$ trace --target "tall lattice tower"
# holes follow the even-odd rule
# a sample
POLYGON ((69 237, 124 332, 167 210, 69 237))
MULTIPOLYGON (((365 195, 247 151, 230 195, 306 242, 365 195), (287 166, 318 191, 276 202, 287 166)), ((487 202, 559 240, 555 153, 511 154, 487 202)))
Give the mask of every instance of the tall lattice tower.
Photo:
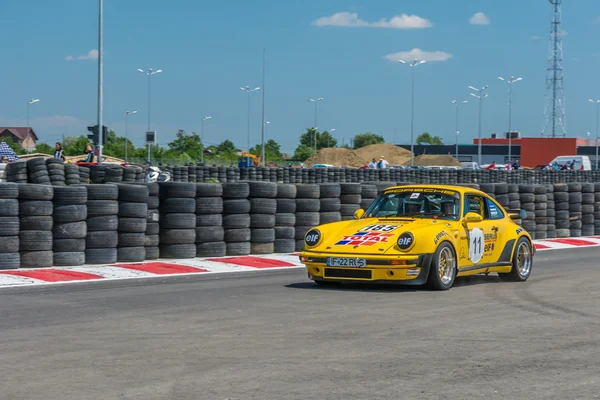
POLYGON ((554 9, 549 42, 549 54, 546 78, 546 88, 544 118, 544 124, 542 130, 541 135, 554 137, 559 136, 566 136, 566 118, 564 93, 563 66, 563 43, 562 38, 564 33, 562 29, 562 0, 549 0, 554 9))

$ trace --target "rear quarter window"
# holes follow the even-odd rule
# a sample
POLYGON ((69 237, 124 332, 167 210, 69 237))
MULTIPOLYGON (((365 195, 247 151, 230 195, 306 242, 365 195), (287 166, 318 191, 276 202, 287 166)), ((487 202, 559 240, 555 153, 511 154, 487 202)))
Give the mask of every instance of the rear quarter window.
POLYGON ((504 214, 496 204, 489 199, 486 199, 488 208, 489 218, 493 220, 498 219, 500 219, 504 218, 504 214))

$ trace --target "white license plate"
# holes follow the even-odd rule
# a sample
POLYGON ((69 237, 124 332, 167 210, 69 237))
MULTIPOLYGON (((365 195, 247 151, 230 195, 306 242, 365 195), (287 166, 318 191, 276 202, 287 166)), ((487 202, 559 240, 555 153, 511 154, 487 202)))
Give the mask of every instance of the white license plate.
POLYGON ((326 262, 327 266, 336 267, 343 267, 362 268, 366 267, 367 263, 365 258, 347 258, 327 257, 326 262))

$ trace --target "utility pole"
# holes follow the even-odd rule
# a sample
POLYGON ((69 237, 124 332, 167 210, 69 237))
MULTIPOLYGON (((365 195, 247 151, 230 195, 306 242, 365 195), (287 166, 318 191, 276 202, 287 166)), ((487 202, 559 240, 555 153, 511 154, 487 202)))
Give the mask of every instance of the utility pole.
POLYGON ((470 92, 471 96, 476 97, 479 101, 479 107, 478 128, 478 138, 479 136, 478 145, 478 163, 481 167, 482 161, 482 112, 483 100, 489 95, 483 92, 489 87, 486 85, 480 89, 478 89, 472 86, 469 86, 470 89, 478 92, 478 96, 470 92))
POLYGON ((455 105, 456 111, 456 126, 455 130, 456 138, 456 142, 455 147, 456 145, 455 155, 455 157, 458 161, 459 155, 458 144, 459 132, 460 134, 459 127, 459 108, 460 104, 465 104, 469 102, 467 101, 463 101, 462 103, 456 100, 452 100, 451 103, 455 105))
POLYGON ((412 63, 407 63, 402 60, 398 60, 400 63, 409 65, 411 68, 411 166, 415 165, 414 164, 414 90, 415 86, 414 75, 414 71, 416 66, 423 64, 427 61, 419 61, 416 57, 412 63))
POLYGON ((263 83, 262 84, 263 88, 262 93, 262 113, 261 136, 261 163, 264 168, 265 164, 265 90, 266 92, 265 85, 265 79, 266 57, 266 49, 263 49, 263 64, 262 79, 263 83))
POLYGON ((98 41, 98 94, 97 119, 99 143, 98 144, 98 164, 102 164, 102 154, 104 137, 103 132, 103 0, 99 0, 98 41))
POLYGON ((508 105, 509 109, 509 122, 508 135, 509 143, 508 147, 509 153, 508 155, 509 161, 512 165, 512 106, 512 84, 520 81, 524 78, 516 78, 512 76, 506 80, 501 77, 498 78, 499 80, 507 82, 509 86, 508 93, 509 101, 508 105))

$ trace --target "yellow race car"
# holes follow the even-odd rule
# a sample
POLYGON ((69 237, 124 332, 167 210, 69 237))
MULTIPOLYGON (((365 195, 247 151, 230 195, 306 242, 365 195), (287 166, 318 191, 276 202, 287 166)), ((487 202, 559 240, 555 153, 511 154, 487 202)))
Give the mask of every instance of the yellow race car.
POLYGON ((519 210, 506 210, 486 193, 467 187, 439 185, 407 185, 387 188, 366 210, 356 210, 355 220, 336 222, 318 226, 308 231, 305 237, 305 249, 300 255, 300 261, 306 266, 309 278, 319 284, 337 284, 345 282, 362 282, 395 283, 410 285, 426 285, 435 290, 449 290, 457 277, 486 273, 498 273, 503 280, 514 281, 526 281, 531 273, 535 251, 530 235, 514 221, 525 217, 527 212, 519 210))

